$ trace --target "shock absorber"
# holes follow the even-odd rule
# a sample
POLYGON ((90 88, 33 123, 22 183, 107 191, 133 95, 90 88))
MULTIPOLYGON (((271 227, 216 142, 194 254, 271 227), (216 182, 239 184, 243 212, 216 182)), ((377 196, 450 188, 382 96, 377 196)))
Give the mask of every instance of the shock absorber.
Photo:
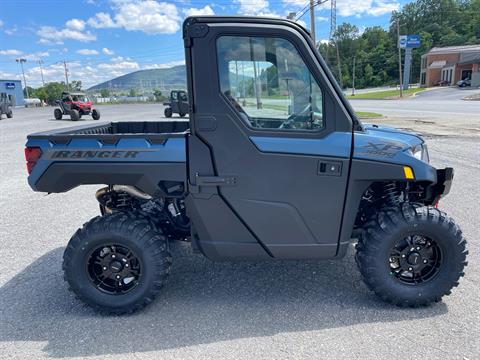
POLYGON ((386 204, 390 206, 398 206, 400 202, 398 188, 396 183, 394 182, 390 182, 383 185, 383 191, 385 203, 386 204))

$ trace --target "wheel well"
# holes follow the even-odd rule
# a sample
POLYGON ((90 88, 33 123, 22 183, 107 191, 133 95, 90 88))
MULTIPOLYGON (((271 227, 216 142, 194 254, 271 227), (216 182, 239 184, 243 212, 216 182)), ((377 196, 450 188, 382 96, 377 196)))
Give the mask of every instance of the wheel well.
POLYGON ((431 184, 430 182, 389 181, 384 181, 380 182, 373 182, 365 191, 362 195, 355 220, 354 231, 359 228, 379 209, 386 206, 398 206, 403 203, 410 202, 421 203, 427 205, 432 205, 429 197, 428 190, 431 184))

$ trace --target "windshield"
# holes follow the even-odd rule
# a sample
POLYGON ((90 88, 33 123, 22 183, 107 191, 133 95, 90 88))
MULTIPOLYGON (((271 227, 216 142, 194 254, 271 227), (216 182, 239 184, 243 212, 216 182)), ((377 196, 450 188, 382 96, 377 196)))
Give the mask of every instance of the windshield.
POLYGON ((88 97, 86 95, 80 94, 73 94, 72 96, 72 100, 78 102, 83 102, 85 103, 90 101, 88 97))

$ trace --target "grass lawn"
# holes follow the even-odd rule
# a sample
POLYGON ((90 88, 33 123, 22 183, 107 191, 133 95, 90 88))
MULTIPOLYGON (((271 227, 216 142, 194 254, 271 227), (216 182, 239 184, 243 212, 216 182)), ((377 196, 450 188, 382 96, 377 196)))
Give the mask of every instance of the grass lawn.
POLYGON ((384 116, 382 114, 373 112, 367 112, 357 111, 356 114, 360 119, 364 119, 379 118, 383 118, 384 116))
MULTIPOLYGON (((400 96, 400 91, 397 89, 393 90, 388 90, 375 92, 363 93, 356 94, 355 96, 349 95, 346 97, 349 99, 360 99, 379 100, 398 99, 400 96)), ((413 95, 413 94, 426 90, 423 88, 410 88, 403 91, 404 97, 413 95)))

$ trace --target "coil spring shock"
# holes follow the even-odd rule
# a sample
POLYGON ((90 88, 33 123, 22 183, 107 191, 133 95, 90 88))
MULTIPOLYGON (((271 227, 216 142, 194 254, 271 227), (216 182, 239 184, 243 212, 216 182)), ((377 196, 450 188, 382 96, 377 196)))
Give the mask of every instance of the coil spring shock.
POLYGON ((399 194, 397 184, 393 182, 388 183, 384 184, 383 189, 384 199, 386 204, 390 206, 398 206, 400 202, 399 199, 399 194))

